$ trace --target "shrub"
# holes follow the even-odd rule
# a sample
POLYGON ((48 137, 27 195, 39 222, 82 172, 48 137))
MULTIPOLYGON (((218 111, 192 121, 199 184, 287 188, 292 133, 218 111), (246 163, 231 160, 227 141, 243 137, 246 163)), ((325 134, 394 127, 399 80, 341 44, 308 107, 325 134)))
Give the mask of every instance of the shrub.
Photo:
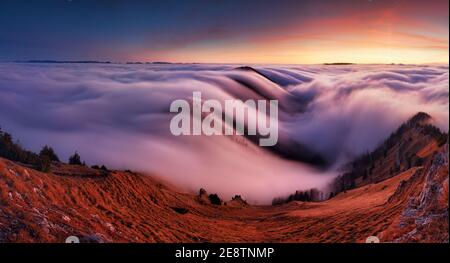
POLYGON ((51 164, 51 160, 46 156, 42 156, 44 157, 41 157, 37 164, 35 166, 37 170, 44 172, 49 172, 50 170, 51 164))
POLYGON ((217 194, 210 194, 208 197, 211 203, 212 204, 217 205, 221 205, 222 203, 222 201, 217 194))

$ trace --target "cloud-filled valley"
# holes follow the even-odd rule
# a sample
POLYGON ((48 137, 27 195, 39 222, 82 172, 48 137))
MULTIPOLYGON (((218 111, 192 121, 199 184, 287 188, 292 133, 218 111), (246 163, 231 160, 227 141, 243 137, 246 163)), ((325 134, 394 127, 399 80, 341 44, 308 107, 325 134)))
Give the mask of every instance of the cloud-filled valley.
POLYGON ((252 202, 267 203, 274 197, 288 194, 296 190, 324 186, 337 174, 336 169, 356 156, 374 148, 403 122, 419 111, 428 112, 434 119, 435 125, 448 132, 449 124, 449 74, 447 65, 313 65, 307 66, 285 65, 253 65, 255 71, 243 68, 235 69, 241 65, 163 64, 132 65, 116 64, 76 64, 0 63, 0 124, 3 130, 11 132, 25 147, 35 151, 49 143, 65 161, 76 149, 88 164, 105 164, 110 168, 140 170, 163 178, 191 192, 203 187, 227 198, 239 193, 252 202), (246 137, 206 136, 173 136, 168 129, 172 115, 169 111, 170 102, 177 99, 189 99, 194 91, 201 91, 203 96, 221 101, 228 99, 277 99, 279 103, 279 151, 269 151, 252 143, 246 137), (322 156, 327 166, 316 166, 300 161, 283 158, 281 153, 296 152, 300 149, 322 156))

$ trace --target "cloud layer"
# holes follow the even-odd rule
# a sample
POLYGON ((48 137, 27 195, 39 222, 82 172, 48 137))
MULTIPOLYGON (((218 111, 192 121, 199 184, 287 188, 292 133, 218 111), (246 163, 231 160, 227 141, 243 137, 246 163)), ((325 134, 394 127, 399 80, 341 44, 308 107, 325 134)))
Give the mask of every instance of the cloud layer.
POLYGON ((258 72, 250 70, 237 70, 235 65, 155 65, 27 64, 1 63, 0 68, 0 126, 9 131, 26 147, 36 151, 45 144, 51 144, 62 158, 66 159, 76 149, 88 164, 103 163, 112 168, 141 170, 164 178, 191 191, 197 191, 201 186, 228 198, 235 194, 241 194, 252 202, 269 203, 273 197, 287 194, 298 189, 324 186, 335 174, 335 168, 357 155, 375 147, 404 121, 419 111, 424 111, 433 116, 437 126, 448 132, 449 88, 448 66, 357 65, 343 66, 253 66, 258 72), (174 99, 189 99, 194 91, 201 91, 204 98, 224 99, 278 99, 280 106, 280 135, 279 146, 282 151, 294 151, 301 147, 324 157, 329 165, 327 169, 313 167, 305 163, 285 160, 276 153, 258 147, 243 137, 207 136, 191 136, 173 137, 168 130, 171 116, 169 106, 174 99))

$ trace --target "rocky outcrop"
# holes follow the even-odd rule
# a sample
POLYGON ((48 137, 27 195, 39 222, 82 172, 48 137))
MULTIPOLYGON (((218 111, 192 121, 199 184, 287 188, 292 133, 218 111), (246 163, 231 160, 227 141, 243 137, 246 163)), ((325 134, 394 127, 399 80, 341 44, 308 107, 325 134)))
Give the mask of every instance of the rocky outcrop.
POLYGON ((402 182, 398 187, 394 194, 389 198, 388 203, 392 203, 399 202, 407 196, 406 204, 397 222, 387 231, 392 242, 449 242, 448 222, 449 218, 448 201, 448 186, 449 182, 448 159, 449 149, 446 143, 433 157, 424 167, 419 169, 407 180, 402 182))
POLYGON ((199 191, 199 193, 197 197, 197 200, 200 202, 198 203, 205 204, 209 204, 209 200, 207 191, 205 189, 201 188, 199 191))
POLYGON ((224 204, 230 207, 244 207, 248 205, 246 201, 240 196, 242 195, 235 195, 232 199, 224 204))

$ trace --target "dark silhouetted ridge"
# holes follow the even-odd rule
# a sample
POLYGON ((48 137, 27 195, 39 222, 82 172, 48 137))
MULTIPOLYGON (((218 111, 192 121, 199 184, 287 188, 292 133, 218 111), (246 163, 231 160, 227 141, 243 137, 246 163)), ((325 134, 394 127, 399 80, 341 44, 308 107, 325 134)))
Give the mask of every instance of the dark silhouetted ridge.
POLYGON ((235 69, 239 70, 255 72, 256 73, 273 82, 276 83, 275 81, 274 81, 266 75, 257 70, 252 67, 248 66, 240 66, 242 67, 238 67, 235 69))
POLYGON ((404 123, 373 151, 365 153, 348 164, 344 171, 347 171, 336 179, 332 188, 334 192, 339 192, 358 187, 368 184, 380 182, 412 168, 422 166, 433 154, 439 148, 448 142, 448 134, 431 124, 432 117, 428 114, 420 111, 404 123))
POLYGON ((73 61, 67 60, 68 61, 50 60, 26 60, 24 61, 14 61, 17 63, 46 63, 65 64, 81 64, 109 64, 112 62, 108 61, 104 61, 86 60, 73 61))

